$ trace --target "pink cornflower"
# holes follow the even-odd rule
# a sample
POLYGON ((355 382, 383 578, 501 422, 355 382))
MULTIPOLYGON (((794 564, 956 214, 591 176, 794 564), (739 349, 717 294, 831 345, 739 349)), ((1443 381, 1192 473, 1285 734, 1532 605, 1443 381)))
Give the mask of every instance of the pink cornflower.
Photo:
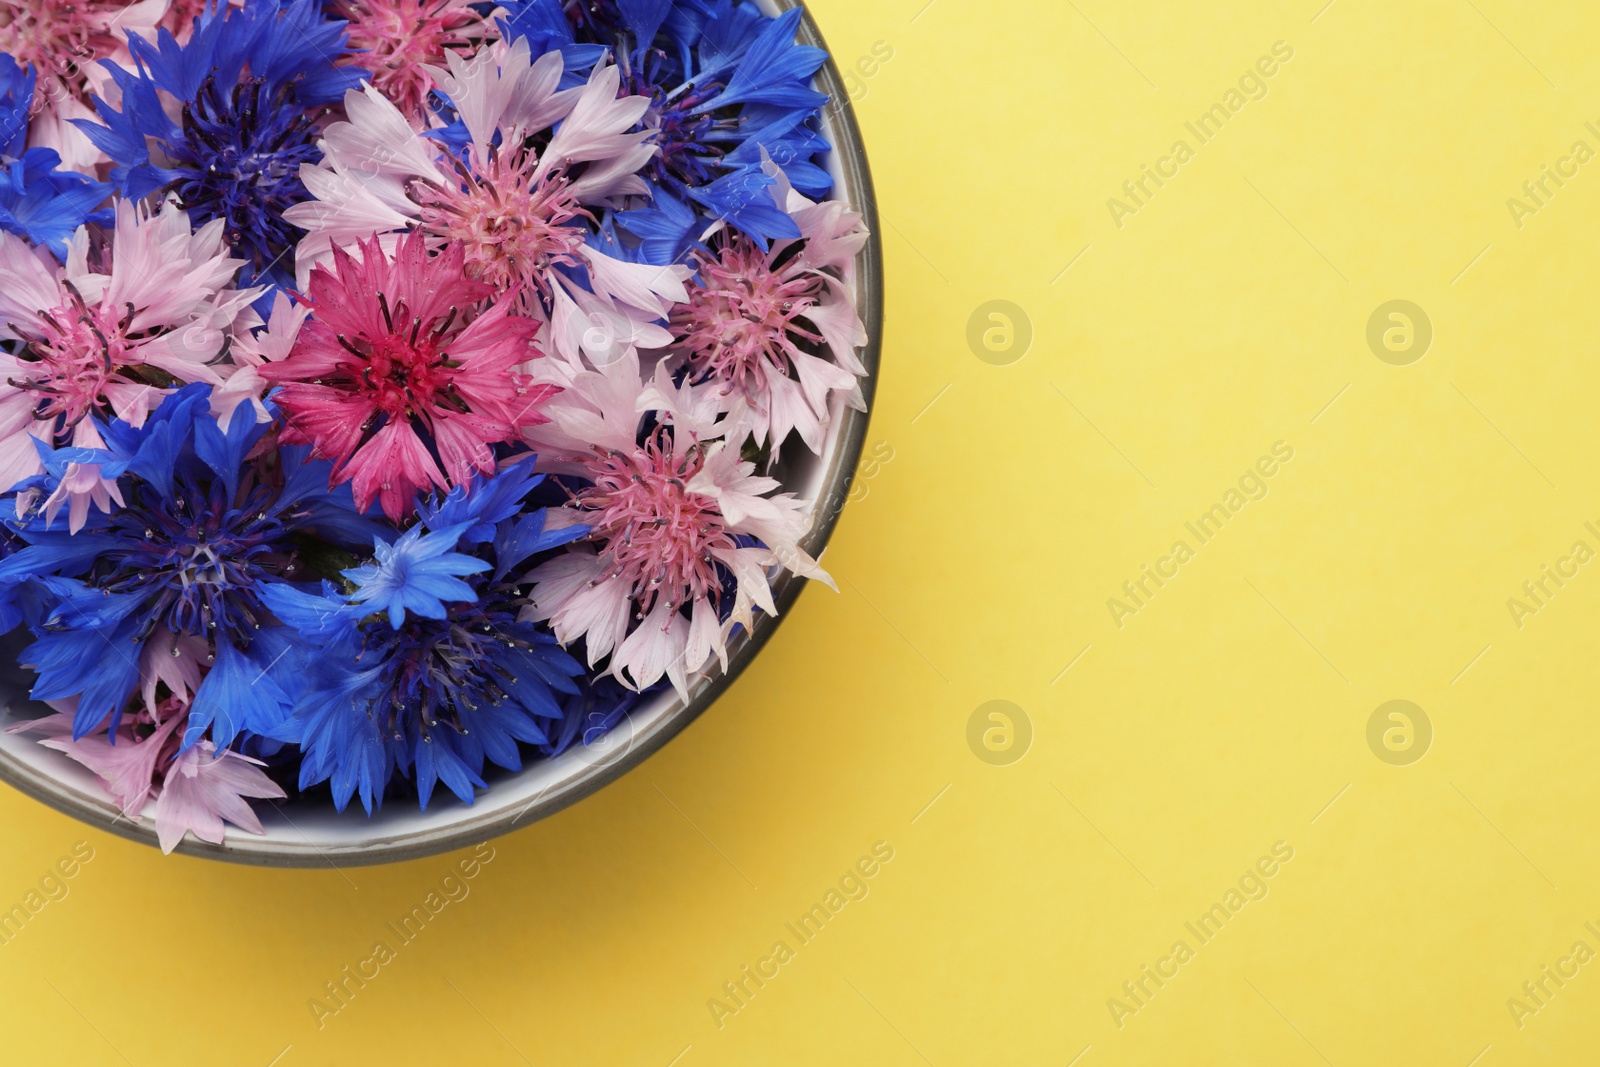
POLYGON ((68 120, 91 117, 90 95, 101 92, 110 77, 97 60, 110 60, 125 66, 132 64, 126 36, 129 31, 154 38, 156 27, 168 13, 169 0, 25 0, 0 3, 0 50, 37 73, 29 146, 56 148, 68 168, 83 170, 104 157, 68 120))
POLYGON ((454 244, 431 256, 422 233, 401 240, 391 259, 375 237, 359 245, 360 260, 335 247, 332 268, 318 267, 311 275, 308 302, 314 317, 300 326, 288 358, 255 368, 262 378, 284 386, 274 399, 286 412, 285 443, 307 443, 335 465, 335 483, 351 481, 358 508, 364 511, 376 497, 389 517, 399 519, 410 513, 418 490, 469 484, 475 472, 492 473, 496 463, 490 445, 515 439, 521 429, 545 421, 535 406, 558 391, 553 385, 540 385, 514 368, 542 354, 534 345, 537 322, 511 313, 512 301, 501 301, 480 312, 479 303, 493 294, 492 286, 466 277, 464 249, 454 244))
POLYGON ((420 128, 425 122, 425 100, 435 84, 427 65, 444 63, 446 55, 456 49, 470 49, 499 36, 494 23, 469 6, 472 0, 333 0, 327 5, 330 15, 347 20, 349 47, 357 53, 351 61, 372 72, 371 83, 420 128))
POLYGON ((795 430, 812 451, 820 453, 830 416, 830 396, 842 392, 847 404, 865 410, 857 379, 866 373, 855 351, 867 338, 854 305, 853 268, 855 257, 867 237, 860 215, 834 201, 815 203, 792 189, 779 168, 768 161, 765 170, 777 180, 772 190, 777 207, 791 215, 802 235, 798 240, 777 240, 765 252, 748 236, 726 227, 711 239, 711 249, 694 252, 695 279, 689 287, 687 301, 671 311, 672 353, 685 364, 693 380, 710 384, 723 399, 733 426, 748 431, 756 443, 778 447, 795 430))
POLYGON ((330 124, 319 144, 325 157, 317 167, 302 167, 301 176, 314 199, 286 209, 284 218, 309 232, 297 248, 297 274, 303 288, 314 265, 328 262, 334 248, 377 234, 388 250, 408 231, 424 235, 430 249, 459 245, 468 275, 519 301, 521 312, 542 316, 596 303, 590 317, 623 320, 612 336, 649 337, 645 325, 664 319, 672 304, 685 298, 686 266, 659 267, 616 260, 589 244, 595 209, 650 192, 638 171, 656 151, 637 122, 650 102, 645 97, 621 96, 617 68, 599 63, 583 86, 560 90, 564 59, 558 50, 531 61, 526 37, 511 44, 493 42, 469 59, 449 50, 445 68, 428 68, 439 88, 451 98, 467 130, 469 143, 462 158, 413 128, 404 114, 373 87, 346 93, 347 121, 330 124), (569 276, 578 268, 589 276, 589 292, 569 276))
POLYGON ((167 13, 169 0, 139 0, 133 4, 116 0, 23 0, 0 7, 0 50, 36 71, 39 77, 36 93, 47 98, 59 91, 86 100, 86 79, 97 59, 127 57, 126 32, 152 31, 167 13))
POLYGON ((421 177, 412 180, 409 192, 418 210, 417 229, 443 239, 459 242, 467 254, 466 267, 470 276, 489 283, 501 294, 522 286, 524 278, 531 282, 527 295, 550 297, 554 276, 552 266, 579 267, 587 230, 573 220, 592 221, 593 217, 579 202, 569 182, 559 176, 547 177, 540 174, 538 154, 518 146, 503 152, 491 145, 474 165, 451 156, 448 163, 454 173, 442 184, 421 177))
POLYGON ((188 832, 207 842, 220 843, 225 835, 224 819, 252 834, 263 834, 263 827, 245 798, 283 798, 286 793, 261 770, 261 762, 230 750, 219 751, 205 739, 185 751, 179 751, 189 715, 189 692, 180 690, 143 705, 130 707, 114 734, 107 731, 110 718, 81 738, 72 737, 77 698, 50 702, 56 713, 7 726, 7 733, 42 733, 40 745, 62 753, 95 773, 124 816, 136 822, 153 815, 161 849, 169 854, 188 832))
POLYGON ((778 565, 832 583, 797 543, 807 530, 803 501, 787 493, 773 495, 780 483, 754 474, 754 465, 739 458, 739 441, 719 440, 725 428, 699 388, 675 385, 661 364, 652 383, 641 382, 638 363, 630 352, 598 370, 580 372, 548 411, 552 421, 525 434, 538 451, 541 468, 589 482, 549 521, 585 524, 591 531, 570 550, 535 569, 526 620, 547 621, 563 645, 583 639, 590 667, 610 655, 606 673, 641 691, 665 676, 686 697, 689 674, 701 669, 714 654, 726 667, 727 641, 736 625, 751 626, 754 608, 776 615, 767 573, 778 565), (640 442, 635 431, 644 410, 657 411, 661 423, 640 442))
POLYGON ((255 835, 263 835, 263 826, 246 798, 285 799, 285 791, 262 771, 263 762, 229 749, 217 750, 210 740, 201 740, 177 756, 164 770, 161 790, 156 799, 154 813, 159 845, 168 855, 188 832, 200 840, 220 845, 225 838, 225 821, 255 835))
MULTIPOLYGON (((241 261, 229 257, 220 219, 193 233, 187 214, 169 202, 157 213, 127 201, 118 202, 113 233, 92 237, 85 226, 71 238, 65 265, 11 234, 0 232, 0 339, 16 338, 25 343, 15 355, 0 351, 0 493, 44 469, 33 439, 57 445, 104 447, 90 415, 119 418, 138 426, 177 382, 223 383, 230 367, 215 362, 231 341, 259 320, 248 310, 259 289, 235 289, 232 284, 241 261)), ((81 528, 91 502, 107 512, 118 497, 115 479, 102 479, 95 464, 73 464, 59 491, 47 504, 50 519, 63 503, 71 503, 71 529, 81 528)))
POLYGON ((640 618, 651 611, 659 598, 665 600, 667 612, 674 612, 686 602, 721 596, 713 552, 724 553, 738 548, 713 497, 689 491, 688 484, 706 466, 704 449, 678 449, 670 431, 659 427, 640 444, 626 450, 607 450, 590 465, 593 484, 577 493, 573 503, 601 548, 599 565, 633 588, 640 618))

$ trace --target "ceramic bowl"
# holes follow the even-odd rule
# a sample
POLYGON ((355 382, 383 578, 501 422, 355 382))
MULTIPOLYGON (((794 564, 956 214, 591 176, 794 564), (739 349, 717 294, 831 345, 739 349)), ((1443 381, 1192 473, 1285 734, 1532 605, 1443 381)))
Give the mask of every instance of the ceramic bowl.
MULTIPOLYGON (((187 836, 176 851, 235 862, 288 867, 342 867, 413 859, 477 843, 545 818, 614 781, 652 755, 707 709, 760 651, 792 607, 805 581, 785 573, 773 586, 778 616, 758 616, 752 630, 731 643, 728 670, 716 666, 692 678, 687 703, 670 691, 641 702, 611 732, 553 759, 530 761, 522 771, 487 777, 492 787, 469 807, 443 795, 425 813, 402 803, 387 804, 370 820, 355 805, 338 814, 324 798, 294 798, 277 804, 257 802, 265 833, 261 837, 230 827, 222 844, 209 844, 187 836)), ((833 100, 823 113, 824 134, 834 147, 829 164, 836 184, 834 194, 863 215, 872 235, 857 261, 857 297, 868 340, 860 356, 869 373, 861 385, 871 408, 880 348, 883 306, 881 241, 869 168, 844 81, 832 59, 817 74, 816 85, 833 100)), ((0 779, 53 807, 96 827, 156 846, 153 818, 134 821, 122 816, 90 772, 28 735, 0 733, 0 779)), ((814 557, 820 556, 845 501, 866 433, 869 415, 839 405, 820 458, 801 448, 783 451, 775 472, 787 489, 813 501, 809 534, 800 544, 814 557)), ((17 653, 29 640, 20 627, 0 646, 0 661, 13 665, 0 674, 0 726, 49 710, 27 698, 33 674, 15 665, 17 653)), ((798 30, 803 43, 827 48, 808 12, 798 30)), ((762 0, 771 14, 799 5, 796 0, 762 0)))

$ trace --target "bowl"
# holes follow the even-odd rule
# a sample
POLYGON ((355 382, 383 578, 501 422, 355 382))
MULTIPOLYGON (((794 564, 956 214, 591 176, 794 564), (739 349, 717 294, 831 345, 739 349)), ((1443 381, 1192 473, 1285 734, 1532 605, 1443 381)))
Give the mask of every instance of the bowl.
MULTIPOLYGON (((281 803, 256 803, 265 833, 259 836, 229 826, 223 842, 214 845, 186 835, 177 852, 242 863, 284 867, 339 867, 405 861, 478 843, 552 815, 614 781, 656 752, 706 710, 763 648, 794 604, 806 580, 785 572, 773 585, 778 616, 758 615, 752 629, 731 642, 727 670, 715 665, 692 678, 687 702, 669 690, 638 702, 613 730, 554 758, 528 762, 522 771, 487 777, 491 787, 470 806, 442 796, 427 812, 390 803, 369 819, 357 808, 337 813, 325 799, 293 797, 281 803)), ((817 87, 832 98, 822 115, 824 134, 834 147, 829 159, 835 197, 862 214, 872 236, 857 260, 857 301, 868 339, 860 355, 868 373, 861 386, 870 411, 876 380, 883 319, 882 249, 871 176, 845 83, 832 57, 816 76, 817 87)), ((87 769, 25 735, 0 733, 0 779, 38 800, 95 827, 156 847, 154 819, 134 822, 123 815, 87 769)), ((815 558, 821 555, 845 501, 864 442, 869 415, 836 403, 823 451, 819 457, 790 441, 774 470, 786 489, 812 501, 809 532, 800 545, 815 558)), ((27 698, 32 674, 14 663, 28 636, 19 629, 0 645, 0 660, 14 665, 0 677, 0 727, 49 710, 27 698)), ((798 35, 803 43, 827 48, 810 14, 803 11, 798 35)), ((801 5, 798 0, 756 0, 769 15, 801 5)))

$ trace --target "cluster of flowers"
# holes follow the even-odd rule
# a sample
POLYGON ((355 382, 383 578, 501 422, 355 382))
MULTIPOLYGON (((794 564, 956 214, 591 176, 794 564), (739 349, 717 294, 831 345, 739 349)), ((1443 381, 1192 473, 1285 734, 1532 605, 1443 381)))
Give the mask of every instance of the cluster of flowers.
POLYGON ((759 612, 775 613, 770 581, 783 569, 827 580, 800 546, 809 507, 768 475, 781 448, 822 450, 832 412, 863 405, 852 265, 867 236, 860 217, 832 199, 814 75, 826 55, 796 42, 798 10, 772 19, 746 0, 22 0, 0 13, 0 620, 54 714, 13 725, 91 769, 129 818, 151 817, 167 851, 187 833, 218 842, 227 823, 261 833, 248 799, 326 788, 337 808, 413 796, 425 808, 439 782, 470 804, 490 765, 510 769, 594 739, 647 691, 687 686, 759 612))

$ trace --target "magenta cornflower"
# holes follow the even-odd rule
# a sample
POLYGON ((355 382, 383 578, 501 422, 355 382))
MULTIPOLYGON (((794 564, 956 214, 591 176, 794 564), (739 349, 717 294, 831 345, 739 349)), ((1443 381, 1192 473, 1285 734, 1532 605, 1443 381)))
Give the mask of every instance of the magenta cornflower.
POLYGON ((465 275, 465 250, 457 243, 430 257, 425 236, 416 232, 399 243, 391 259, 376 237, 359 245, 360 260, 336 246, 332 267, 312 271, 308 303, 313 312, 286 360, 261 366, 261 377, 284 386, 275 398, 287 415, 284 443, 310 443, 318 456, 334 462, 334 484, 350 480, 359 510, 378 498, 386 515, 398 519, 410 513, 416 493, 429 487, 468 486, 476 473, 490 474, 496 467, 491 445, 514 440, 522 429, 546 421, 535 406, 559 390, 551 385, 537 385, 516 367, 542 354, 534 345, 537 322, 511 313, 512 300, 478 310, 494 288, 465 275))
POLYGON ((422 120, 428 95, 435 83, 426 66, 444 63, 447 51, 468 50, 499 36, 493 24, 468 5, 472 0, 333 0, 327 6, 331 16, 347 20, 350 47, 360 54, 355 57, 361 66, 372 71, 371 83, 413 121, 422 120))

